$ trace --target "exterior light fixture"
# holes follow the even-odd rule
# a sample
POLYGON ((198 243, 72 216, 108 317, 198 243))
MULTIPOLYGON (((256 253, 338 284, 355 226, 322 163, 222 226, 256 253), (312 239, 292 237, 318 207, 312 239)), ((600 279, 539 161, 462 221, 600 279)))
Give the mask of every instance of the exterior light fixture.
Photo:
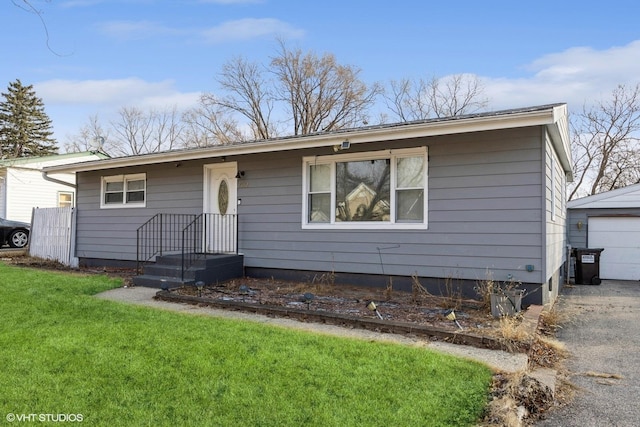
POLYGON ((239 287, 239 291, 242 296, 242 301, 245 302, 245 296, 249 294, 249 290, 250 291, 248 286, 243 284, 239 287))
POLYGON ((462 327, 457 320, 456 317, 455 313, 453 309, 446 311, 445 315, 447 319, 452 321, 457 325, 459 329, 463 329, 462 327))
POLYGON ((579 231, 580 230, 582 229, 584 224, 583 221, 578 221, 576 225, 579 231))
POLYGON ((195 284, 196 287, 198 291, 198 296, 201 297, 202 295, 202 291, 205 285, 206 284, 202 281, 197 281, 195 284))
POLYGON ((235 178, 240 179, 244 177, 245 175, 245 171, 238 171, 235 177, 235 178))
POLYGON ((382 321, 383 319, 383 318, 379 312, 375 303, 373 302, 375 301, 369 301, 366 306, 369 310, 374 312, 382 321))
POLYGON ((350 143, 348 140, 344 140, 343 142, 337 145, 334 145, 333 148, 334 152, 342 151, 344 150, 348 150, 350 147, 350 143))
POLYGON ((310 305, 312 301, 313 301, 315 297, 313 293, 310 293, 308 292, 303 295, 303 302, 307 304, 308 311, 310 309, 310 305))

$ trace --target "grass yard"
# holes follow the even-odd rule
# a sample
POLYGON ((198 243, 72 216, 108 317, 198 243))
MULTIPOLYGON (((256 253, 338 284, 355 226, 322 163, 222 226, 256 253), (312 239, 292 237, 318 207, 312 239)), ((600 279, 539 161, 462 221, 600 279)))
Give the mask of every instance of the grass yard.
POLYGON ((119 286, 120 281, 103 276, 89 276, 16 267, 0 263, 0 416, 3 420, 11 414, 82 414, 83 425, 100 426, 176 425, 249 426, 465 426, 476 424, 487 402, 492 372, 482 365, 417 348, 310 334, 234 320, 208 318, 116 303, 93 298, 93 294, 119 286))

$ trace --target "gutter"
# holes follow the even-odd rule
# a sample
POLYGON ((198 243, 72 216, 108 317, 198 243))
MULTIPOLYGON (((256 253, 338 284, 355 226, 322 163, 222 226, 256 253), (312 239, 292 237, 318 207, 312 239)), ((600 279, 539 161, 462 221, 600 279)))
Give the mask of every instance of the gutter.
POLYGON ((47 181, 61 185, 72 187, 72 188, 77 189, 77 184, 74 184, 54 178, 48 176, 46 171, 42 170, 42 178, 47 181))

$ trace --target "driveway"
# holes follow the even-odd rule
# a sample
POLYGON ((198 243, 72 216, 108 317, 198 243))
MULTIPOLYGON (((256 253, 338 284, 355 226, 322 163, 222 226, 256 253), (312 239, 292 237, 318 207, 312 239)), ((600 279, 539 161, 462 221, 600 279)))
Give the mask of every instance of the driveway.
POLYGON ((633 426, 640 426, 640 281, 605 281, 599 286, 578 285, 564 288, 559 300, 560 308, 571 315, 571 320, 564 324, 558 335, 559 340, 565 343, 571 355, 567 363, 571 382, 578 387, 574 401, 566 407, 552 411, 548 418, 534 425, 547 427, 633 426))

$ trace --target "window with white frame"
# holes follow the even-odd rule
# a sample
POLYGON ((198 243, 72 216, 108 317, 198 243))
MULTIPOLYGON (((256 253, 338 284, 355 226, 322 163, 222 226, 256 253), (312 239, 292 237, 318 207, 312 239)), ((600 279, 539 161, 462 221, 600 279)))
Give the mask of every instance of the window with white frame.
POLYGON ((146 174, 119 175, 102 177, 101 207, 105 208, 118 207, 141 207, 145 206, 146 200, 146 174))
POLYGON ((379 228, 387 225, 394 228, 425 228, 427 223, 426 207, 427 171, 427 147, 422 147, 415 149, 389 150, 379 152, 342 154, 329 156, 309 157, 303 159, 304 195, 303 226, 307 228, 339 227, 354 228, 379 228))
POLYGON ((73 192, 58 192, 58 207, 72 207, 73 205, 73 196, 74 196, 73 192))

